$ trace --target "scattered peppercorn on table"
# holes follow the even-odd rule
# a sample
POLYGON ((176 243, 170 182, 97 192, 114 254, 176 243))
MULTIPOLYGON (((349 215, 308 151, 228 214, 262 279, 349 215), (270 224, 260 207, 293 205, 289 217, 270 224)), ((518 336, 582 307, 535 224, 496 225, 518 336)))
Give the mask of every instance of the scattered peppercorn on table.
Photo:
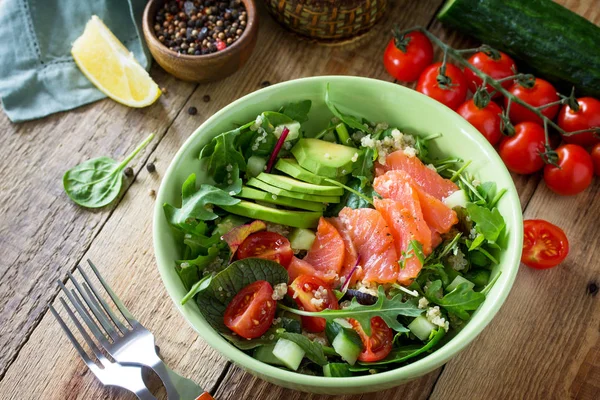
MULTIPOLYGON (((468 47, 470 41, 439 25, 434 16, 443 0, 390 2, 389 15, 363 39, 342 47, 321 47, 286 32, 269 17, 261 1, 257 1, 262 22, 255 54, 241 71, 220 82, 198 85, 176 80, 155 64, 149 73, 164 93, 149 109, 131 109, 107 99, 73 111, 22 124, 11 124, 3 113, 0 117, 0 156, 3 174, 0 195, 0 267, 0 399, 133 399, 133 395, 118 389, 103 387, 88 370, 47 310, 46 303, 58 303, 55 279, 61 279, 83 259, 95 259, 103 275, 133 314, 156 335, 162 357, 173 369, 203 385, 218 400, 256 399, 267 400, 325 399, 329 397, 290 391, 259 380, 220 357, 183 321, 167 295, 156 268, 152 246, 152 210, 160 180, 178 148, 199 125, 219 109, 238 98, 271 83, 307 76, 331 74, 357 75, 390 80, 380 60, 394 22, 403 27, 423 25, 454 47, 468 47), (125 171, 125 193, 111 206, 93 213, 69 201, 60 184, 63 171, 82 161, 103 154, 119 159, 129 153, 149 132, 156 132, 154 143, 143 150, 125 171)), ((600 262, 600 231, 597 226, 600 215, 600 185, 597 179, 585 192, 573 197, 560 197, 548 190, 539 175, 514 177, 526 219, 543 218, 563 227, 571 243, 571 251, 566 261, 553 270, 539 271, 522 267, 506 303, 488 327, 463 353, 432 373, 398 387, 373 395, 380 399, 568 399, 597 399, 600 395, 600 262)), ((194 53, 211 52, 213 41, 203 42, 204 21, 182 21, 169 39, 169 24, 158 20, 155 31, 178 50, 190 54, 190 43, 178 43, 176 35, 192 38, 194 53)), ((597 0, 558 0, 562 4, 600 25, 597 0)), ((218 18, 213 23, 217 40, 234 42, 244 19, 241 9, 239 15, 222 17, 231 24, 222 37, 218 18)), ((345 400, 358 400, 368 396, 344 396, 345 400)), ((166 400, 166 393, 159 388, 158 398, 166 400)), ((150 376, 152 389, 161 385, 150 376)))

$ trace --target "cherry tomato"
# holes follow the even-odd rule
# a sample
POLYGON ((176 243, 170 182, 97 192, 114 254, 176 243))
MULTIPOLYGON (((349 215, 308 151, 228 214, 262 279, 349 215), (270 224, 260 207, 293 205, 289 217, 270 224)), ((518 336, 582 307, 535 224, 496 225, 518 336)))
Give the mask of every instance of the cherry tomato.
POLYGON ((494 147, 503 136, 501 130, 501 117, 502 109, 497 104, 492 101, 491 100, 485 108, 478 108, 475 104, 474 100, 470 99, 464 103, 457 109, 457 113, 459 114, 475 127, 494 147))
MULTIPOLYGON (((576 112, 567 105, 563 106, 558 116, 558 125, 567 132, 570 132, 592 128, 600 127, 600 101, 590 97, 584 97, 577 99, 580 109, 576 112)), ((577 134, 572 136, 563 136, 564 141, 568 143, 577 144, 583 146, 592 146, 600 142, 600 138, 591 132, 577 134)))
MULTIPOLYGON (((539 107, 559 100, 556 90, 552 84, 540 78, 535 78, 535 82, 532 88, 527 88, 518 83, 513 84, 508 90, 515 96, 534 107, 539 107)), ((539 124, 543 124, 542 119, 533 113, 533 112, 518 104, 513 101, 509 113, 509 117, 514 124, 526 121, 531 121, 539 124)), ((551 119, 555 117, 559 109, 559 105, 554 105, 541 110, 542 114, 551 119)), ((505 97, 504 102, 505 108, 508 104, 508 101, 505 97)))
POLYGON ((596 176, 600 176, 600 143, 598 143, 592 148, 591 155, 594 166, 594 168, 596 176))
POLYGON ((591 184, 594 171, 594 167, 592 157, 587 153, 583 147, 572 144, 566 144, 555 150, 558 155, 558 167, 549 163, 544 168, 544 179, 548 187, 557 194, 564 195, 574 195, 583 191, 591 184))
POLYGON ((452 109, 455 110, 465 101, 467 93, 467 83, 463 72, 453 64, 447 63, 445 73, 449 80, 448 84, 441 84, 438 82, 439 70, 442 63, 437 62, 431 65, 422 72, 419 78, 417 85, 416 90, 438 101, 452 109))
POLYGON ((368 362, 373 362, 378 361, 386 357, 391 351, 393 343, 393 333, 381 317, 373 317, 371 320, 371 335, 367 336, 358 321, 351 319, 350 320, 354 330, 358 333, 363 343, 363 349, 358 358, 359 361, 368 362))
MULTIPOLYGON (((296 302, 301 309, 312 312, 317 312, 326 309, 339 309, 339 305, 336 297, 330 286, 323 280, 317 277, 309 275, 299 275, 288 288, 288 293, 296 302)), ((322 318, 301 316, 302 326, 306 331, 315 333, 322 332, 326 326, 326 320, 322 318)))
POLYGON ((247 339, 257 338, 264 334, 271 326, 275 315, 276 307, 276 302, 272 299, 273 291, 272 287, 268 281, 257 281, 245 287, 235 295, 226 308, 224 316, 224 323, 227 327, 240 336, 247 339))
POLYGON ((499 147, 499 153, 507 168, 511 171, 520 174, 530 174, 542 169, 545 163, 539 153, 544 151, 545 136, 543 127, 533 122, 523 122, 515 126, 515 134, 502 140, 499 147))
MULTIPOLYGON (((477 52, 471 56, 468 60, 475 67, 492 78, 497 80, 511 76, 516 73, 516 65, 512 58, 500 51, 500 58, 495 60, 484 52, 477 52)), ((469 89, 474 93, 477 87, 482 86, 482 80, 469 69, 465 68, 464 73, 469 89)), ((509 89, 513 84, 512 80, 508 80, 501 83, 501 84, 505 89, 509 89)), ((494 89, 490 86, 486 85, 488 92, 491 93, 494 89)), ((493 97, 495 98, 501 96, 501 93, 495 93, 493 97)))
POLYGON ((275 232, 261 231, 252 234, 245 239, 239 247, 237 251, 237 258, 240 259, 255 257, 275 261, 287 268, 293 258, 293 251, 287 238, 275 232))
POLYGON ((566 257, 569 251, 569 242, 563 230, 557 226, 544 220, 526 220, 524 223, 524 238, 523 251, 521 261, 529 267, 536 269, 546 269, 554 267, 563 261, 566 257))
POLYGON ((422 71, 433 61, 433 48, 429 39, 422 32, 411 32, 403 36, 404 40, 408 43, 404 45, 405 51, 397 47, 396 42, 396 38, 392 38, 389 42, 384 52, 383 61, 385 67, 389 74, 399 81, 410 82, 417 80, 422 71))

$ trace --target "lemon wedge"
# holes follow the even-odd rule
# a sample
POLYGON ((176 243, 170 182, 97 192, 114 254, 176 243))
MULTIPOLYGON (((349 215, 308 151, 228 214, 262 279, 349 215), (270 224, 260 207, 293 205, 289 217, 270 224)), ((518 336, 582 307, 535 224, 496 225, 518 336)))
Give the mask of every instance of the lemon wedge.
POLYGON ((137 61, 132 54, 114 35, 98 17, 94 15, 88 22, 82 35, 74 41, 71 52, 76 63, 85 76, 101 91, 114 100, 129 107, 139 108, 148 106, 155 102, 161 94, 159 87, 152 79, 147 72, 137 61))

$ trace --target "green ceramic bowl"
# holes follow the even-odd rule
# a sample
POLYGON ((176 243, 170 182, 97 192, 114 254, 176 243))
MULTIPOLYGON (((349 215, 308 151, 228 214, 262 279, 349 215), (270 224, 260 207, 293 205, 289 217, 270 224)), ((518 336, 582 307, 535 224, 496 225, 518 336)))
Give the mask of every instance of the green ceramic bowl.
POLYGON ((232 103, 215 114, 197 129, 179 150, 164 177, 158 194, 154 214, 154 245, 158 267, 167 290, 180 312, 204 340, 221 354, 249 372, 277 385, 308 392, 332 394, 349 394, 381 390, 396 386, 423 375, 441 366, 463 349, 484 329, 498 311, 509 293, 517 272, 522 248, 522 217, 519 199, 511 177, 497 153, 481 134, 454 111, 417 92, 392 83, 359 77, 323 76, 283 82, 252 93, 232 103), (201 179, 204 173, 199 169, 198 155, 202 147, 214 136, 232 128, 233 124, 249 121, 264 110, 275 110, 285 103, 308 99, 312 100, 312 108, 304 127, 307 132, 318 132, 331 117, 323 101, 327 82, 331 84, 331 96, 342 111, 355 113, 372 121, 385 121, 407 133, 426 135, 442 133, 442 137, 435 140, 434 154, 457 156, 473 162, 468 169, 481 181, 495 181, 499 187, 509 190, 497 206, 505 219, 507 227, 503 245, 506 249, 492 274, 502 273, 485 301, 462 330, 441 348, 423 358, 408 365, 375 375, 347 378, 332 378, 308 376, 281 369, 258 361, 234 347, 209 326, 193 301, 181 307, 180 302, 186 292, 174 268, 174 260, 180 258, 179 248, 163 214, 162 203, 180 204, 181 185, 192 171, 201 179))

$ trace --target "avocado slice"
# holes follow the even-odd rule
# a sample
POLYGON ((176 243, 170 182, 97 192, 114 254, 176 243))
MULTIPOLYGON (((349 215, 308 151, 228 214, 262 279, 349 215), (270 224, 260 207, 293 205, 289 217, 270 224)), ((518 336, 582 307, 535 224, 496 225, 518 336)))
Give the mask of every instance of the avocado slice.
POLYGON ((323 177, 317 175, 303 168, 294 160, 294 159, 280 158, 274 168, 295 178, 302 181, 318 185, 327 184, 323 177))
POLYGON ((266 221, 298 228, 316 228, 319 220, 322 215, 322 212, 300 211, 284 210, 267 207, 246 201, 241 201, 234 205, 227 206, 223 205, 218 206, 229 213, 243 216, 254 219, 258 219, 266 221))
POLYGON ((331 178, 335 178, 346 175, 351 173, 353 166, 353 160, 357 159, 361 151, 355 148, 334 143, 327 142, 322 140, 308 138, 310 139, 300 139, 291 150, 299 165, 304 168, 315 174, 331 178))
POLYGON ((283 206, 288 207, 303 209, 311 211, 323 211, 325 207, 324 203, 319 203, 310 201, 290 198, 276 195, 252 188, 248 187, 243 187, 240 193, 236 196, 238 197, 256 200, 283 206))
POLYGON ((295 179, 280 175, 276 175, 262 172, 256 178, 270 185, 293 192, 328 196, 342 196, 344 193, 344 189, 337 186, 333 186, 317 185, 300 181, 295 179))
POLYGON ((294 192, 279 188, 275 187, 255 178, 248 179, 247 185, 250 186, 261 189, 269 193, 279 196, 289 197, 289 198, 305 200, 322 203, 340 203, 340 197, 336 196, 325 196, 301 193, 294 192))

